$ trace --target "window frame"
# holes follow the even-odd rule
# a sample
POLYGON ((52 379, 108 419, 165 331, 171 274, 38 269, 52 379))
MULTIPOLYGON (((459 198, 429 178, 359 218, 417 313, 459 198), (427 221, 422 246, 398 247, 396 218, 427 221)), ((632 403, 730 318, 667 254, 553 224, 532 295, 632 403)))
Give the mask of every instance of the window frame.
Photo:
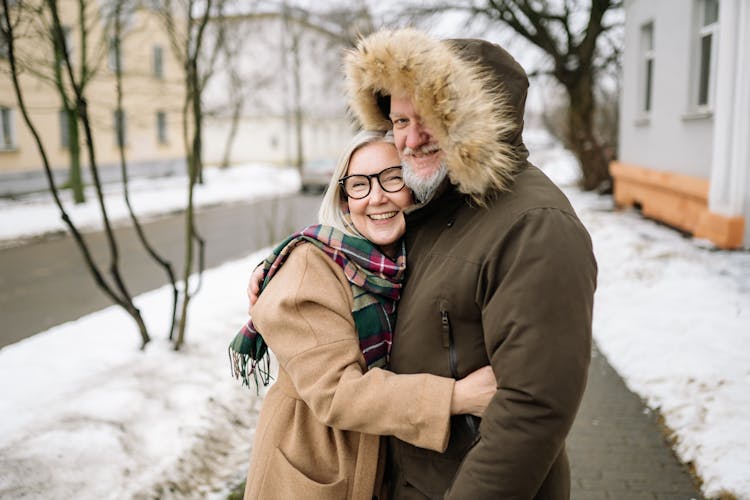
POLYGON ((639 82, 638 87, 638 115, 640 121, 647 121, 652 112, 654 103, 654 82, 656 55, 655 52, 655 37, 654 20, 652 19, 641 24, 639 31, 639 65, 638 78, 639 82))
POLYGON ((167 113, 162 110, 156 110, 156 122, 157 140, 157 144, 162 145, 167 145, 169 142, 168 136, 167 113))
MULTIPOLYGON (((71 67, 75 67, 74 59, 73 40, 73 27, 66 25, 61 26, 65 47, 67 54, 71 67)), ((63 58, 62 60, 63 55, 61 55, 60 63, 64 65, 63 58)))
POLYGON ((692 58, 690 101, 689 111, 697 115, 710 116, 714 110, 717 66, 718 60, 718 43, 720 24, 719 16, 720 0, 696 0, 694 4, 695 8, 695 21, 692 39, 692 58), (709 1, 716 2, 716 19, 710 23, 706 23, 706 6, 709 1), (708 54, 704 53, 704 41, 707 37, 710 41, 710 46, 708 54), (706 55, 709 63, 704 63, 706 55), (706 68, 707 74, 703 73, 706 68))
POLYGON ((8 60, 9 58, 9 44, 5 36, 5 35, 0 33, 0 59, 8 60))
POLYGON ((64 108, 59 111, 60 138, 60 145, 61 149, 70 149, 70 140, 69 127, 68 120, 69 120, 67 111, 64 108))
POLYGON ((162 45, 154 45, 152 52, 152 73, 155 78, 160 80, 164 79, 164 51, 162 45))
POLYGON ((110 36, 108 40, 108 69, 115 75, 119 71, 120 75, 124 73, 123 55, 122 46, 122 40, 118 41, 115 36, 110 36))
POLYGON ((8 152, 17 150, 17 142, 15 126, 15 117, 14 108, 7 106, 0 106, 0 151, 8 152))

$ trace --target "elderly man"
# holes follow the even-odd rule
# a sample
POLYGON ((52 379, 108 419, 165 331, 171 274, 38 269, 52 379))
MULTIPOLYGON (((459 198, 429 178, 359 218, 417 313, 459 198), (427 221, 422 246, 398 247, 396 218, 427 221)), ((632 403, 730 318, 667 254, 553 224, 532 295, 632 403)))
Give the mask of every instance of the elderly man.
POLYGON ((442 455, 389 437, 387 476, 394 499, 454 498, 473 499, 569 499, 570 475, 564 444, 584 391, 591 347, 591 317, 596 278, 596 265, 588 235, 565 196, 541 171, 529 163, 522 137, 524 109, 528 80, 521 66, 502 48, 481 40, 436 40, 416 30, 381 31, 362 40, 346 57, 346 75, 351 108, 364 129, 392 130, 403 161, 404 177, 421 203, 406 212, 407 283, 401 300, 389 368, 398 373, 428 373, 459 378, 488 363, 492 366, 499 386, 480 424, 471 417, 453 417, 449 447, 442 455))

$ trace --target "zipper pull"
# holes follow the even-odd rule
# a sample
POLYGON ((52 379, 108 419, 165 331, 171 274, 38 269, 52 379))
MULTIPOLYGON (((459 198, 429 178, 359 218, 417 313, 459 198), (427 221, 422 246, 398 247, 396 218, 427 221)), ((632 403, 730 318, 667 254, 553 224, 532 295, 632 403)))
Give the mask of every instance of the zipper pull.
POLYGON ((441 304, 441 311, 440 309, 441 317, 442 342, 444 348, 449 348, 450 344, 450 325, 449 321, 448 312, 441 304))

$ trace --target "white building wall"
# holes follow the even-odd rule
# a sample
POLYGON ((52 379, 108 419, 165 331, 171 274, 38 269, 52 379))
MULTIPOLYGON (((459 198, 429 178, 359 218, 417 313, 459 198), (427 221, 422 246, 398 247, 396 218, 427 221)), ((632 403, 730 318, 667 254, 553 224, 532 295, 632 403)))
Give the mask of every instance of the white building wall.
MULTIPOLYGON (((231 163, 235 164, 259 162, 287 166, 293 165, 296 144, 294 133, 290 129, 290 124, 282 117, 266 117, 262 118, 244 117, 240 121, 230 156, 231 163)), ((340 117, 307 119, 303 128, 303 149, 306 162, 326 161, 334 164, 355 132, 348 122, 340 117)), ((204 162, 208 165, 220 165, 223 160, 230 125, 225 119, 208 119, 205 125, 203 136, 204 162)))
POLYGON ((692 60, 695 16, 693 0, 632 0, 626 3, 626 22, 619 153, 620 161, 659 170, 675 172, 709 179, 712 153, 713 117, 709 114, 696 114, 690 105, 694 67, 692 60), (640 85, 642 76, 640 65, 640 48, 641 26, 653 21, 654 45, 654 68, 651 112, 646 117, 642 112, 640 85))
POLYGON ((303 155, 305 163, 324 161, 334 163, 355 132, 346 114, 346 100, 341 69, 343 47, 331 43, 330 39, 316 32, 291 26, 285 27, 280 19, 255 20, 238 17, 234 26, 242 36, 233 41, 241 48, 230 63, 220 62, 204 93, 206 109, 220 110, 207 119, 203 127, 204 161, 208 164, 218 164, 222 162, 231 120, 230 115, 236 105, 230 90, 228 65, 232 64, 240 72, 244 97, 239 126, 230 157, 230 163, 264 162, 292 166, 296 158, 296 143, 293 53, 290 48, 293 29, 299 31, 299 100, 303 118, 302 123, 303 155))

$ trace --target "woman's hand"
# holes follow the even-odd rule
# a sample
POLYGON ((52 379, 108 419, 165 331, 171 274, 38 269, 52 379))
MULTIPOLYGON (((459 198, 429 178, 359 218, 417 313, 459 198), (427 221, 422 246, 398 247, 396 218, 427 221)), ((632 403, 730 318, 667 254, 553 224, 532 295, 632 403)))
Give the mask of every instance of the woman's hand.
POLYGON ((471 373, 462 379, 458 380, 455 384, 451 402, 451 415, 466 414, 470 414, 481 417, 490 400, 497 390, 496 379, 491 367, 488 365, 471 373))
POLYGON ((262 266, 257 266, 254 270, 250 278, 246 292, 249 300, 248 313, 251 313, 252 307, 257 301, 260 291, 260 286, 262 282, 263 276, 263 270, 262 266))

